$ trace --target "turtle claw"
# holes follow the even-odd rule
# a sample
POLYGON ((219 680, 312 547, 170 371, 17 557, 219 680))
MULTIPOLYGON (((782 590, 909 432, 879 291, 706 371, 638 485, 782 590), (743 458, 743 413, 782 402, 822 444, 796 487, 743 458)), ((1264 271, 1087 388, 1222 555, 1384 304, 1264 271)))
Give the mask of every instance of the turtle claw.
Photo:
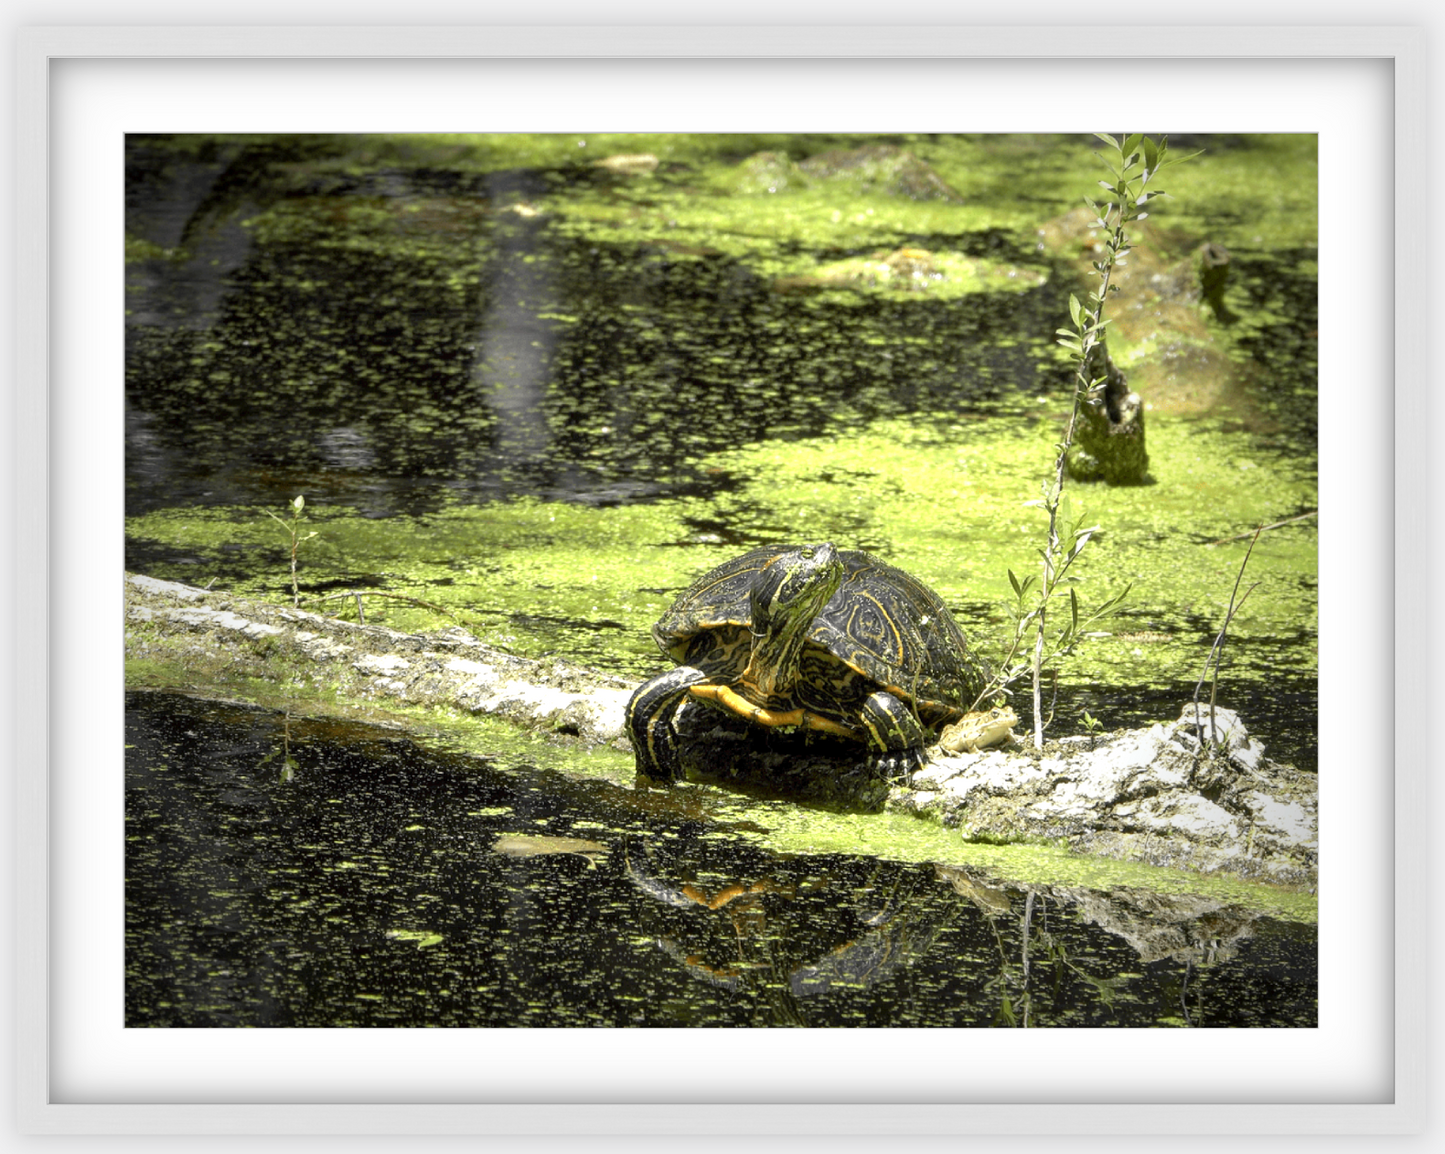
POLYGON ((922 767, 925 759, 923 747, 911 747, 899 750, 889 750, 877 755, 872 763, 875 774, 890 781, 899 780, 905 781, 922 767))

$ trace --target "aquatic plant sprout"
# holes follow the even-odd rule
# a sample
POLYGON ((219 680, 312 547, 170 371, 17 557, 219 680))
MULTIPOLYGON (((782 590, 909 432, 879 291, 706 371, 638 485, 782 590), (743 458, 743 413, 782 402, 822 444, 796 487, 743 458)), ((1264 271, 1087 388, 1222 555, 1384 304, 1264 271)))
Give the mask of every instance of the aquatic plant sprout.
POLYGON ((298 494, 291 503, 292 516, 288 522, 269 510, 263 510, 287 531, 290 543, 290 566, 293 600, 293 605, 299 609, 298 559, 299 544, 318 535, 315 531, 309 532, 302 537, 299 533, 299 523, 305 507, 304 495, 298 494))

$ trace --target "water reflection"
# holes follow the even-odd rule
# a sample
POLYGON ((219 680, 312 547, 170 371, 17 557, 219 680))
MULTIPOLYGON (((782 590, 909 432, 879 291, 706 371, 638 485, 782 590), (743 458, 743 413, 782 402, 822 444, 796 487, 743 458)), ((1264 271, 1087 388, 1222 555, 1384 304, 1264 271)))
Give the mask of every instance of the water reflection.
POLYGON ((128 1026, 295 1025, 807 1025, 933 1026, 1314 1025, 1315 931, 1206 898, 1020 884, 959 865, 908 864, 849 854, 781 855, 760 844, 755 831, 709 817, 705 790, 665 798, 527 765, 429 753, 380 729, 288 720, 278 714, 163 694, 128 696, 126 1018, 128 1026))
POLYGON ((545 225, 527 199, 547 191, 545 182, 535 173, 506 172, 489 175, 486 185, 488 198, 497 215, 485 308, 481 317, 472 376, 478 404, 490 407, 496 416, 494 450, 510 463, 532 469, 548 455, 552 438, 543 405, 553 368, 559 322, 542 317, 557 305, 557 290, 549 261, 540 258, 540 233, 545 225))

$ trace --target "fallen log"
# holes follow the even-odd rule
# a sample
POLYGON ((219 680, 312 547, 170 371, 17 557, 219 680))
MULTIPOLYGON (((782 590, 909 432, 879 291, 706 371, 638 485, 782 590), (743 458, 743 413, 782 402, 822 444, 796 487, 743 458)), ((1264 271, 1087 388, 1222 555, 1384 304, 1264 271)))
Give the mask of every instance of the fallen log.
POLYGON ((259 602, 129 573, 126 578, 127 657, 147 657, 154 642, 145 633, 184 637, 245 669, 284 656, 321 666, 343 697, 458 709, 501 717, 522 726, 627 748, 622 725, 624 707, 632 688, 627 682, 559 660, 538 661, 519 657, 485 645, 459 627, 432 634, 408 634, 373 625, 360 625, 290 607, 259 602))

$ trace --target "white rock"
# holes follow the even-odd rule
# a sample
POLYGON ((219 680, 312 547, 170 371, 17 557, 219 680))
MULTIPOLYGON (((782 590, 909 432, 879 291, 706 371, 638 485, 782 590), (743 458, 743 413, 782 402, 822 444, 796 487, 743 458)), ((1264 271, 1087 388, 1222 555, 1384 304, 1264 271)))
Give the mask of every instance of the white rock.
POLYGON ((396 655, 386 654, 366 654, 361 656, 353 663, 353 667, 359 672, 375 676, 384 676, 402 673, 410 669, 410 662, 396 655))
POLYGON ((1304 807, 1294 802, 1284 802, 1257 791, 1246 794, 1246 800, 1255 816, 1256 824, 1285 835, 1291 839, 1309 843, 1317 841, 1317 830, 1315 821, 1304 807))
POLYGON ((195 600, 207 596, 206 591, 194 587, 161 580, 142 575, 129 575, 129 582, 143 592, 168 596, 184 600, 195 600))

